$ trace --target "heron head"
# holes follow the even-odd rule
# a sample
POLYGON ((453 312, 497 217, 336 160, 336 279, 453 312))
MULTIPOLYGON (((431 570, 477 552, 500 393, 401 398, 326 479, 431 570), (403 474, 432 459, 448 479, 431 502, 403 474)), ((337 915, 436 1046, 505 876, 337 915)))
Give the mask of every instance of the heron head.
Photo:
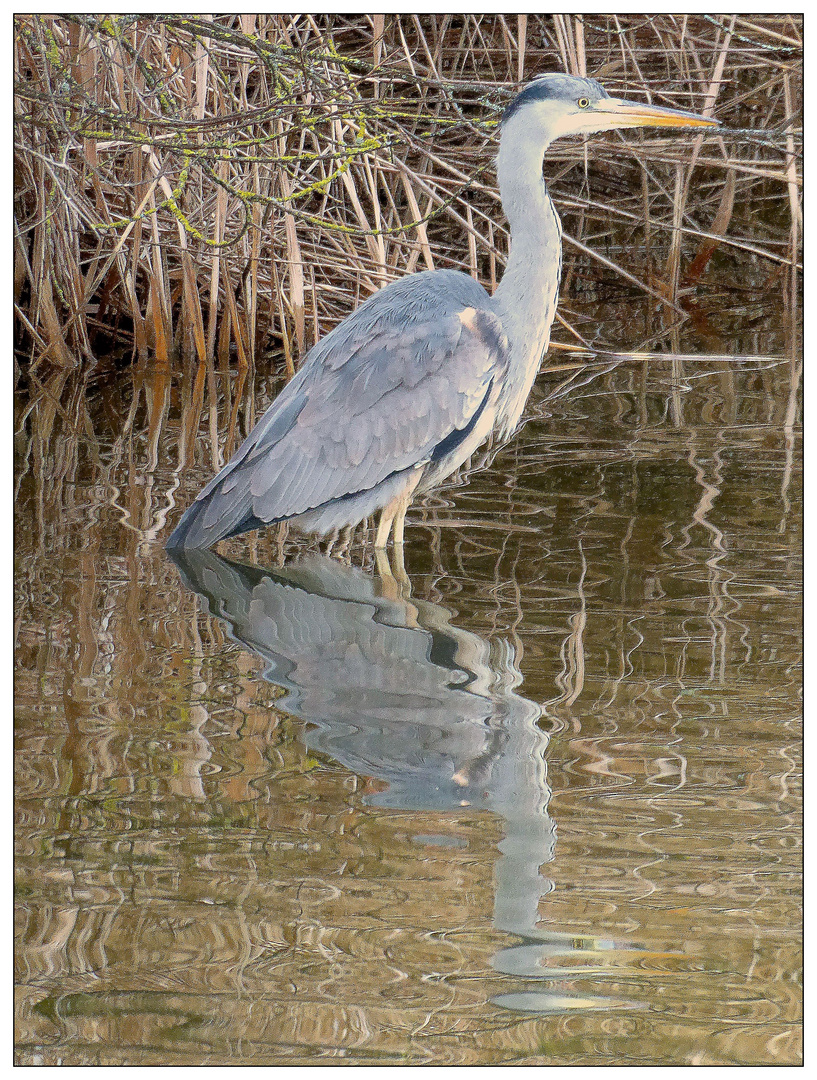
POLYGON ((509 105, 503 118, 503 127, 514 121, 541 127, 550 141, 563 136, 596 132, 618 128, 650 126, 667 127, 718 127, 719 121, 690 112, 660 107, 611 97, 597 80, 550 72, 530 82, 509 105))

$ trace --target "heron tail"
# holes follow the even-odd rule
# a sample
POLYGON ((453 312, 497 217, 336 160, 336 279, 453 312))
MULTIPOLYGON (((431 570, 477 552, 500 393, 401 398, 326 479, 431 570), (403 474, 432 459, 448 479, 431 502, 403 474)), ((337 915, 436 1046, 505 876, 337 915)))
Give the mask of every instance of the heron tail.
POLYGON ((252 511, 250 499, 241 492, 242 497, 232 497, 234 493, 222 491, 227 475, 217 477, 221 482, 215 486, 211 483, 186 510, 166 543, 169 550, 209 548, 219 541, 269 524, 256 518, 252 511))

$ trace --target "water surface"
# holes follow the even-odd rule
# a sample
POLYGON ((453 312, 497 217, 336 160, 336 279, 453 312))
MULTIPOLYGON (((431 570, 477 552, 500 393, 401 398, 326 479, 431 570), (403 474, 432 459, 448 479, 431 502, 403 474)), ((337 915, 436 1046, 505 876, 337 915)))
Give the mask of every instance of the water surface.
MULTIPOLYGON (((193 465, 177 469, 185 386, 155 375, 123 375, 77 392, 49 422, 46 406, 20 422, 17 559, 17 1050, 20 1064, 433 1064, 797 1064, 800 1060, 800 643, 801 501, 796 367, 768 334, 748 360, 612 360, 540 377, 518 439, 413 510, 404 558, 409 582, 378 574, 371 549, 359 538, 344 559, 270 533, 172 563, 160 541, 212 468, 204 437, 193 465)), ((259 377, 248 410, 262 408, 275 382, 259 377)))

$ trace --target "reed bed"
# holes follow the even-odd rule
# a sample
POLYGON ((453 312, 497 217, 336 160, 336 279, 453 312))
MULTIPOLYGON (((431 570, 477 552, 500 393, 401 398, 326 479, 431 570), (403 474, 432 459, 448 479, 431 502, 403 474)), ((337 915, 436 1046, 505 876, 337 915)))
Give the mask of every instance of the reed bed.
MULTIPOLYGON (((195 370, 194 401, 214 392, 216 373, 236 366, 243 375, 276 345, 290 374, 312 342, 388 281, 418 269, 456 266, 491 286, 501 273, 508 242, 493 173, 498 119, 518 84, 546 70, 599 76, 612 91, 715 114, 725 125, 716 137, 676 138, 647 135, 558 142, 549 155, 548 177, 566 228, 563 292, 646 292, 670 318, 681 318, 689 293, 720 289, 724 274, 749 290, 778 285, 791 302, 800 243, 801 20, 796 16, 258 15, 21 15, 15 19, 15 354, 18 373, 29 386, 78 366, 100 370, 132 359, 195 370)), ((560 335, 565 342, 588 343, 567 309, 560 335)))

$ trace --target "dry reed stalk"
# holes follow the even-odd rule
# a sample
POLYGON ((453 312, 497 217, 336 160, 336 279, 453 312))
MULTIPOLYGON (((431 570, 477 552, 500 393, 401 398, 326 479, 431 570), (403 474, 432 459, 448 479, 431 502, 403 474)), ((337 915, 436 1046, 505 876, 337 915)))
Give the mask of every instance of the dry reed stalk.
MULTIPOLYGON (((252 225, 249 264, 247 272, 247 290, 248 294, 247 317, 247 331, 248 351, 251 362, 255 363, 257 336, 260 253, 262 234, 262 224, 263 210, 261 202, 254 202, 252 209, 252 225)), ((261 182, 257 163, 253 169, 254 190, 261 191, 261 182)))
POLYGON ((709 228, 709 235, 701 244, 695 256, 684 275, 684 284, 688 285, 697 281, 702 274, 719 244, 718 238, 722 238, 725 234, 731 221, 734 205, 736 183, 735 170, 729 170, 726 175, 722 196, 715 216, 709 228))
POLYGON ((783 75, 783 83, 785 107, 786 133, 786 150, 787 154, 786 171, 787 183, 791 215, 791 256, 793 263, 796 259, 802 225, 802 214, 800 203, 793 130, 792 131, 793 115, 790 72, 786 71, 783 75))
MULTIPOLYGON (((219 187, 216 198, 215 214, 213 227, 215 240, 217 245, 211 258, 210 297, 208 315, 206 350, 208 356, 213 355, 218 324, 219 300, 219 287, 222 271, 222 265, 221 244, 224 238, 225 222, 227 203, 227 194, 223 187, 219 187)), ((226 180, 227 172, 226 162, 220 162, 218 168, 218 176, 221 181, 226 180)))
MULTIPOLYGON (((375 70, 380 66, 383 52, 383 39, 385 28, 385 14, 376 14, 372 16, 373 36, 373 61, 375 70)), ((379 79, 374 78, 373 89, 374 97, 378 99, 381 95, 380 92, 381 84, 379 79)))
POLYGON ((280 325, 280 334, 283 350, 287 375, 291 377, 295 372, 292 350, 286 323, 283 292, 280 285, 277 261, 273 261, 272 265, 273 287, 273 292, 277 302, 278 314, 280 325))
POLYGON ((527 14, 519 14, 517 17, 517 31, 518 51, 517 74, 517 81, 521 83, 524 78, 526 41, 527 37, 527 22, 528 18, 527 14))

